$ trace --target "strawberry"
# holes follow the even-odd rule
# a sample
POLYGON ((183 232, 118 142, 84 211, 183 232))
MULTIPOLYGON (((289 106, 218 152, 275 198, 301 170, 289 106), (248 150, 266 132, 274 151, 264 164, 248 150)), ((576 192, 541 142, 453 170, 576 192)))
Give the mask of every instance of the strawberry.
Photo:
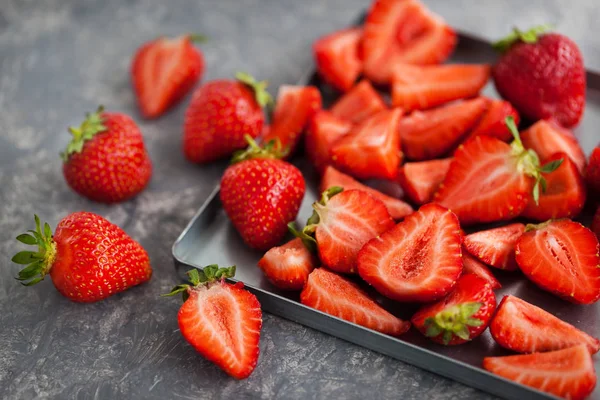
POLYGON ((410 323, 396 317, 384 309, 356 284, 324 268, 317 268, 309 275, 307 283, 301 293, 300 298, 301 303, 328 314, 382 333, 394 336, 398 336, 406 332, 410 327, 410 323))
POLYGON ((106 113, 101 105, 96 112, 87 114, 83 123, 78 127, 70 127, 69 130, 73 137, 62 155, 63 161, 63 174, 68 184, 75 192, 92 200, 104 203, 112 203, 119 202, 132 198, 141 192, 149 183, 152 173, 152 164, 145 147, 142 135, 137 125, 129 116, 119 113, 106 113))
POLYGON ((444 179, 451 163, 452 158, 417 162, 409 162, 404 164, 399 170, 398 181, 407 196, 416 204, 422 205, 431 201, 435 192, 444 179))
POLYGON ((262 137, 263 142, 267 143, 277 138, 280 142, 283 149, 289 149, 289 154, 292 154, 301 138, 301 135, 314 114, 321 109, 322 104, 320 91, 314 86, 302 86, 282 85, 279 89, 274 112, 269 130, 262 137))
POLYGON ((401 200, 387 195, 377 190, 363 184, 357 181, 349 175, 344 174, 333 167, 328 166, 323 174, 320 185, 321 192, 325 191, 328 188, 336 186, 344 188, 346 190, 360 190, 366 192, 384 203, 393 219, 398 220, 403 218, 412 213, 413 211, 412 207, 408 204, 401 200))
POLYGON ((350 131, 352 127, 352 123, 334 116, 331 112, 322 110, 316 112, 309 122, 305 137, 305 149, 307 156, 320 174, 330 163, 330 150, 333 143, 350 131))
POLYGON ((220 198, 226 213, 246 244, 253 248, 265 251, 278 244, 287 232, 287 223, 295 220, 305 192, 305 181, 300 171, 293 165, 279 159, 283 154, 278 152, 274 147, 274 141, 261 148, 257 145, 251 137, 245 137, 250 145, 247 150, 237 153, 232 160, 233 164, 226 169, 221 179, 220 198))
POLYGON ((479 121, 471 131, 468 136, 468 139, 479 135, 483 135, 495 137, 503 141, 508 142, 512 139, 512 135, 505 123, 506 118, 510 116, 514 119, 516 125, 519 126, 520 118, 518 113, 511 104, 512 103, 506 101, 493 99, 488 99, 488 108, 479 121))
POLYGON ((503 53, 493 70, 494 83, 501 96, 512 103, 521 115, 533 121, 550 118, 554 119, 563 126, 568 127, 576 125, 582 117, 585 105, 586 74, 581 53, 576 44, 564 35, 553 33, 546 33, 547 27, 539 26, 524 32, 515 29, 508 37, 496 43, 494 47, 503 53))
POLYGON ((401 138, 403 151, 407 158, 419 161, 432 159, 446 154, 455 147, 474 125, 478 122, 488 106, 487 100, 482 98, 475 99, 452 103, 442 107, 422 112, 416 111, 401 119, 399 130, 401 138))
POLYGON ((514 296, 508 295, 503 298, 490 325, 490 331, 495 341, 504 348, 521 353, 528 353, 543 352, 568 348, 580 344, 585 344, 591 353, 597 353, 600 349, 600 341, 538 307, 514 296))
POLYGON ((422 67, 409 65, 395 65, 392 80, 392 106, 400 107, 407 111, 427 109, 438 106, 450 101, 477 96, 480 91, 487 83, 490 73, 490 66, 482 64, 465 65, 457 64, 450 64, 438 66, 426 66, 422 67))
POLYGON ((185 114, 183 148, 186 158, 192 162, 199 163, 211 162, 224 157, 228 157, 235 151, 244 148, 247 144, 244 135, 255 138, 262 133, 265 117, 262 108, 273 101, 266 90, 267 82, 258 82, 250 76, 244 73, 236 73, 236 80, 219 80, 206 83, 195 91, 185 114))
POLYGON ((194 269, 187 272, 191 284, 183 284, 175 286, 170 293, 162 296, 171 296, 182 292, 184 302, 178 313, 178 323, 182 335, 201 355, 218 366, 229 375, 237 379, 245 379, 254 371, 259 357, 259 342, 262 323, 262 313, 260 304, 255 295, 245 290, 242 281, 232 284, 225 282, 225 278, 232 278, 235 273, 235 266, 220 269, 217 265, 210 265, 201 270, 194 269))
POLYGON ((362 36, 362 28, 351 28, 334 32, 319 39, 313 44, 313 52, 318 73, 326 82, 335 88, 342 91, 347 91, 352 87, 362 70, 362 62, 359 49, 362 36))
POLYGON ((279 288, 289 290, 301 290, 307 282, 308 277, 311 272, 317 265, 316 261, 312 254, 303 244, 301 238, 296 238, 281 246, 274 247, 267 251, 263 257, 259 260, 258 265, 272 284, 279 288))
POLYGON ((592 152, 589 159, 589 163, 586 168, 585 175, 587 186, 589 190, 589 195, 596 200, 600 199, 600 147, 595 147, 592 152))
POLYGON ((15 263, 27 266, 19 272, 17 279, 25 286, 35 285, 49 275, 56 289, 64 296, 73 301, 88 303, 101 300, 149 280, 153 273, 147 253, 140 245, 117 226, 100 216, 89 212, 76 212, 67 216, 60 221, 53 234, 49 225, 45 222, 43 229, 37 214, 35 218, 36 228, 18 236, 17 240, 24 244, 37 246, 37 251, 20 251, 11 259, 15 263))
POLYGON ((373 81, 380 84, 389 83, 393 66, 404 63, 413 64, 433 64, 440 63, 447 59, 453 51, 457 42, 456 32, 450 27, 438 16, 427 10, 425 6, 416 0, 376 0, 372 4, 365 20, 363 38, 364 71, 366 76, 373 81))
POLYGON ((376 91, 368 80, 362 80, 349 91, 339 98, 333 105, 330 110, 333 115, 339 118, 347 120, 353 123, 359 123, 380 111, 387 109, 386 105, 380 94, 376 91))
POLYGON ((350 133, 342 137, 334 143, 330 150, 331 158, 335 166, 355 177, 361 179, 375 178, 392 179, 396 177, 398 167, 401 161, 400 146, 400 137, 398 133, 398 127, 402 111, 398 109, 381 111, 353 128, 350 133))
POLYGON ((496 300, 490 284, 485 280, 473 274, 465 274, 459 278, 453 290, 443 299, 435 303, 426 305, 418 310, 411 320, 416 329, 433 341, 445 345, 455 345, 462 344, 479 336, 487 327, 496 307, 496 300))
POLYGON ((156 118, 181 100, 193 87, 200 79, 204 71, 204 58, 202 52, 194 47, 194 42, 200 42, 206 39, 202 35, 187 35, 171 39, 162 37, 146 43, 139 48, 134 56, 131 67, 131 78, 139 107, 145 118, 156 118))
POLYGON ((446 295, 454 286, 462 271, 461 234, 458 220, 452 212, 436 204, 427 204, 388 231, 376 237, 363 246, 358 255, 358 271, 361 277, 383 295, 398 301, 412 301, 425 302, 434 301, 446 295))
POLYGON ((463 250, 462 256, 463 264, 463 274, 474 274, 483 279, 490 284, 491 289, 497 289, 501 288, 501 284, 495 277, 487 266, 480 261, 474 257, 467 251, 463 250))
POLYGON ((590 230, 591 229, 599 240, 600 240, 600 207, 598 207, 595 212, 593 218, 590 230))
POLYGON ((580 345, 571 348, 544 353, 498 357, 486 357, 483 361, 484 369, 505 378, 516 382, 566 399, 583 400, 593 391, 597 379, 592 358, 585 345, 580 345))
POLYGON ((591 304, 600 299, 600 257, 598 253, 598 240, 592 231, 580 224, 567 219, 544 222, 537 225, 527 225, 526 231, 517 242, 515 248, 516 260, 520 268, 527 277, 539 287, 573 303, 582 304, 591 304))
POLYGON ((465 249, 474 256, 486 264, 500 269, 509 270, 517 270, 517 265, 515 259, 515 245, 517 241, 525 231, 525 226, 520 223, 515 223, 495 228, 473 233, 465 236, 463 242, 465 249))

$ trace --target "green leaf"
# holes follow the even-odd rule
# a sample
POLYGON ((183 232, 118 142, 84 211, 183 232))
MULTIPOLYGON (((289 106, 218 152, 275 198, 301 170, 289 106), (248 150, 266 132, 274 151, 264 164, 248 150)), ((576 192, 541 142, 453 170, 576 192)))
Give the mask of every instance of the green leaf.
POLYGON ((41 273, 43 266, 43 262, 41 259, 30 264, 26 267, 20 271, 19 271, 17 279, 22 280, 26 280, 32 278, 32 277, 41 273))
POLYGON ((427 318, 425 321, 426 333, 424 334, 428 337, 435 337, 441 334, 442 333, 442 329, 438 326, 432 318, 427 318))
POLYGON ((179 293, 181 293, 185 291, 189 288, 189 285, 185 284, 181 284, 172 288, 170 292, 168 293, 162 294, 159 296, 164 297, 168 297, 173 296, 179 293))
POLYGON ((442 339, 444 344, 446 345, 452 340, 453 334, 451 331, 447 330, 446 330, 443 335, 443 337, 442 339))
POLYGON ((21 251, 16 254, 12 257, 11 261, 17 264, 26 265, 27 265, 40 259, 36 258, 35 255, 37 253, 30 251, 21 251))
POLYGON ((249 74, 244 72, 237 72, 235 75, 236 79, 245 84, 249 86, 253 90, 255 94, 255 98, 258 104, 262 107, 264 107, 273 102, 273 98, 266 90, 268 83, 267 81, 258 81, 253 77, 249 74))
POLYGON ((454 334, 460 338, 464 340, 470 340, 470 334, 468 328, 464 325, 463 324, 460 328, 454 331, 454 334))
POLYGON ((73 137, 67 146, 66 151, 60 154, 64 162, 68 161, 70 155, 74 153, 81 152, 86 141, 90 140, 96 135, 107 130, 107 128, 104 123, 102 114, 104 110, 104 106, 100 105, 95 113, 86 113, 85 118, 81 125, 78 127, 70 127, 69 131, 73 137))
POLYGON ((44 239, 41 234, 33 230, 29 230, 28 232, 30 232, 36 239, 38 244, 44 242, 44 239))
POLYGON ((40 233, 41 235, 41 223, 39 218, 38 215, 34 214, 34 218, 36 227, 36 232, 40 233))
POLYGON ((492 45, 494 49, 502 53, 508 51, 512 46, 514 44, 520 41, 527 43, 533 43, 537 42, 539 35, 546 32, 552 28, 552 26, 548 24, 536 26, 528 30, 524 31, 519 30, 518 28, 514 28, 512 32, 502 39, 496 42, 492 45))
POLYGON ((522 147, 522 143, 520 137, 518 129, 515 123, 514 118, 513 116, 507 116, 505 119, 505 124, 511 133, 515 141, 522 147))
POLYGON ((215 278, 218 280, 227 278, 231 278, 235 276, 236 268, 235 264, 232 266, 224 268, 219 268, 215 274, 215 278))
POLYGON ((197 43, 200 44, 209 41, 209 37, 205 35, 196 33, 192 33, 188 35, 188 37, 193 43, 197 43))
POLYGON ((52 236, 52 231, 50 225, 47 223, 45 223, 44 226, 44 234, 47 238, 51 238, 52 236))
POLYGON ((471 302, 473 303, 468 303, 461 305, 460 309, 462 319, 465 320, 471 317, 479 311, 482 306, 482 303, 478 302, 471 302))
POLYGON ((199 272, 197 269, 188 270, 186 274, 188 275, 189 279, 193 286, 197 286, 201 281, 200 277, 199 272))
POLYGON ((541 178, 540 176, 539 182, 541 187, 542 193, 545 193, 547 189, 547 180, 542 176, 541 178))
POLYGON ((540 184, 540 180, 537 180, 533 188, 532 194, 534 201, 536 205, 539 205, 539 200, 540 184))
POLYGON ((330 199, 334 196, 340 193, 344 190, 344 188, 340 186, 332 186, 322 192, 321 198, 319 202, 322 205, 326 205, 329 200, 330 199))
MULTIPOLYGON (((296 228, 295 222, 290 222, 288 225, 288 230, 296 237, 301 239, 303 244, 311 253, 316 254, 317 250, 317 243, 315 238, 303 230, 299 232, 296 228)), ((318 219, 318 214, 317 217, 318 219)))
POLYGON ((44 277, 37 277, 28 282, 22 282, 20 283, 24 286, 32 286, 38 283, 44 279, 44 277))
POLYGON ((34 245, 38 244, 38 242, 36 238, 33 236, 25 233, 20 235, 15 238, 20 242, 29 245, 34 245))
POLYGON ((465 322, 465 324, 469 326, 476 327, 481 326, 483 323, 483 321, 479 319, 475 318, 468 318, 465 322))
POLYGON ((540 172, 546 173, 550 173, 554 171, 558 168, 560 167, 564 160, 562 158, 560 159, 551 161, 551 162, 545 164, 540 168, 540 172))

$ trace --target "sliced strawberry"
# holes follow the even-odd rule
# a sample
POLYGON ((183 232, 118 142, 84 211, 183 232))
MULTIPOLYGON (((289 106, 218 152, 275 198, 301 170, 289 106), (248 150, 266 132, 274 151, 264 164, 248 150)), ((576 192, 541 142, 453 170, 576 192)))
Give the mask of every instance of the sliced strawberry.
POLYGON ((467 251, 463 251, 462 255, 463 259, 463 274, 467 274, 469 273, 474 274, 485 280, 489 283, 492 289, 497 289, 501 288, 501 284, 499 282, 495 277, 487 266, 474 257, 469 253, 467 251))
POLYGON ((423 206, 416 212, 408 216, 396 226, 365 244, 358 254, 358 271, 361 277, 383 295, 398 301, 414 301, 425 302, 437 300, 447 294, 455 284, 462 271, 461 242, 461 234, 458 220, 452 212, 434 203, 423 206))
POLYGON ((330 110, 334 116, 356 123, 359 123, 380 111, 388 109, 380 94, 376 91, 368 80, 362 80, 349 91, 337 100, 330 110))
POLYGON ((517 126, 519 125, 520 119, 519 114, 509 101, 490 99, 487 110, 477 124, 469 134, 469 138, 480 135, 490 136, 495 137, 503 141, 508 142, 512 140, 512 135, 505 123, 507 117, 512 116, 517 126))
POLYGON ((305 150, 308 157, 319 173, 322 173, 325 168, 330 164, 330 151, 333 144, 340 138, 350 132, 352 127, 352 123, 336 117, 329 111, 321 110, 314 114, 308 126, 305 137, 305 150))
POLYGON ((359 182, 350 176, 343 173, 330 166, 328 166, 323 174, 320 186, 321 193, 322 192, 331 187, 337 186, 342 187, 346 190, 361 190, 366 192, 384 203, 393 219, 398 220, 403 218, 410 214, 414 211, 410 205, 399 199, 387 195, 381 192, 359 182))
POLYGON ((571 348, 544 353, 538 353, 523 355, 517 355, 501 357, 486 357, 483 361, 484 369, 503 377, 565 399, 582 400, 591 394, 596 384, 597 379, 592 358, 585 345, 580 345, 571 348))
POLYGON ((386 179, 392 179, 396 176, 401 159, 400 148, 400 137, 398 133, 398 126, 402 112, 399 108, 391 110, 384 110, 369 118, 353 128, 349 134, 342 137, 332 146, 330 154, 334 165, 340 169, 359 179, 377 178, 386 179))
POLYGON ((454 103, 442 107, 426 111, 416 111, 401 119, 399 129, 403 150, 406 157, 412 160, 429 160, 444 155, 454 148, 468 132, 480 119, 488 105, 487 99, 480 98, 454 103))
POLYGON ((258 265, 271 283, 282 289, 295 290, 301 290, 304 286, 308 278, 308 276, 317 265, 317 261, 310 251, 305 247, 300 238, 296 238, 281 246, 272 248, 266 252, 264 256, 259 260, 258 265))
POLYGON ((427 161, 406 163, 399 169, 398 180, 407 196, 415 203, 420 205, 430 202, 435 192, 444 179, 451 163, 452 158, 447 159, 433 160, 427 161))
POLYGON ((596 200, 600 200, 600 147, 595 147, 592 152, 589 159, 589 164, 587 165, 585 179, 590 192, 589 193, 590 197, 596 200))
POLYGON ((520 268, 527 277, 539 287, 571 302, 581 304, 591 304, 600 299, 600 257, 598 253, 598 240, 593 232, 579 223, 566 219, 544 222, 538 225, 528 225, 526 231, 516 243, 516 260, 520 268))
POLYGON ((517 270, 517 265, 515 259, 515 245, 517 241, 525 231, 525 226, 520 223, 514 223, 505 226, 489 229, 466 235, 463 242, 465 249, 474 256, 488 265, 501 269, 510 270, 517 270))
POLYGON ((436 66, 422 66, 404 65, 395 65, 392 83, 392 102, 393 106, 402 108, 407 111, 428 109, 450 101, 477 96, 480 91, 487 83, 490 73, 490 66, 482 64, 465 65, 455 64, 436 66))
POLYGON ((362 36, 362 28, 351 28, 342 30, 332 33, 317 40, 313 45, 313 52, 318 72, 325 81, 337 89, 342 91, 346 91, 350 89, 362 71, 362 62, 359 49, 362 36))

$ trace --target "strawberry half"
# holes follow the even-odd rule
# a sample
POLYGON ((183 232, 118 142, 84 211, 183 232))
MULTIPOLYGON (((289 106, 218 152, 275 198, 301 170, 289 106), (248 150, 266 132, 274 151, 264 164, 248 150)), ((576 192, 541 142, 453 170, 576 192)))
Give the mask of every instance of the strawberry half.
POLYGON ((466 250, 474 256, 488 265, 501 269, 508 270, 517 270, 517 265, 515 259, 515 246, 517 241, 525 231, 525 226, 520 223, 514 223, 502 227, 494 228, 473 233, 465 236, 463 243, 466 250))
POLYGON ((434 194, 444 179, 451 163, 452 158, 417 162, 410 162, 406 163, 399 169, 398 180, 402 188, 411 201, 420 205, 430 202, 434 194))
POLYGON ((514 119, 516 125, 518 126, 520 122, 520 118, 518 113, 511 104, 512 103, 502 100, 488 99, 488 107, 483 116, 470 133, 468 137, 471 138, 480 135, 495 137, 503 141, 508 142, 512 139, 512 135, 505 123, 506 118, 510 116, 514 119))
POLYGON ((537 225, 527 225, 526 231, 516 243, 516 260, 520 268, 527 277, 539 287, 571 302, 579 304, 591 304, 600 299, 600 257, 598 253, 599 243, 593 232, 579 223, 566 219, 561 220, 550 221, 537 225))
POLYGON ((501 284, 495 277, 487 266, 467 252, 468 251, 463 251, 462 255, 463 263, 463 274, 474 274, 483 279, 490 284, 491 289, 497 289, 501 288, 501 284))
POLYGON ((596 200, 600 199, 600 147, 595 147, 592 152, 589 159, 589 164, 587 165, 585 178, 589 191, 589 195, 596 200))
POLYGON ((259 260, 258 265, 272 284, 279 288, 289 290, 301 290, 304 286, 308 278, 308 276, 317 265, 317 261, 310 251, 305 247, 300 238, 296 238, 281 246, 272 248, 266 252, 264 256, 259 260))
POLYGON ((339 98, 330 109, 331 113, 337 117, 350 121, 353 123, 359 123, 380 111, 387 109, 386 105, 380 94, 376 91, 368 80, 362 80, 349 91, 339 98))
POLYGON ((352 129, 352 123, 341 119, 335 116, 329 111, 321 110, 315 113, 308 126, 305 137, 305 151, 308 157, 319 173, 322 173, 325 168, 330 164, 330 151, 333 144, 341 137, 347 134, 352 129))
POLYGON ((405 220, 386 232, 374 238, 362 247, 358 255, 358 271, 361 277, 383 295, 395 300, 408 302, 412 301, 427 302, 436 300, 447 294, 455 284, 462 271, 461 242, 461 234, 458 220, 452 212, 434 203, 423 206, 416 212, 406 217, 405 220))
POLYGON ((346 91, 350 89, 362 71, 362 61, 360 55, 360 44, 362 36, 362 28, 352 28, 334 32, 317 40, 313 45, 313 51, 318 73, 326 82, 335 88, 342 91, 346 91))

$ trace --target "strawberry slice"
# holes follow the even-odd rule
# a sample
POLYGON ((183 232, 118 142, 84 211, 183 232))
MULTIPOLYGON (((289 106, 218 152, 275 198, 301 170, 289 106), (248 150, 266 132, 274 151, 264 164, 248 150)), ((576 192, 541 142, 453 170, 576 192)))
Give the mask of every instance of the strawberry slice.
POLYGON ((585 344, 592 355, 600 350, 600 341, 540 308, 516 297, 508 295, 503 298, 490 325, 490 331, 495 341, 504 348, 521 353, 533 353, 564 349, 581 344, 585 344))
POLYGON ((588 186, 589 190, 589 195, 596 200, 600 199, 600 147, 595 147, 592 152, 589 159, 589 163, 586 169, 586 182, 588 186))
POLYGON ((591 394, 596 384, 597 379, 592 358, 585 345, 580 345, 566 349, 544 353, 498 357, 486 357, 483 361, 484 369, 510 380, 520 383, 565 399, 582 400, 591 394))
POLYGON ((393 219, 398 220, 403 218, 410 214, 414 211, 410 205, 399 199, 387 195, 377 190, 363 184, 359 182, 350 176, 343 173, 330 166, 328 166, 323 174, 320 186, 321 193, 322 192, 331 187, 338 186, 343 188, 346 190, 360 190, 366 192, 384 203, 393 219))
POLYGON ((382 84, 389 83, 393 66, 400 63, 419 64, 433 64, 440 63, 447 59, 455 48, 457 41, 456 33, 439 17, 429 12, 423 4, 415 0, 376 0, 372 5, 369 11, 364 25, 363 44, 364 67, 366 76, 375 82, 382 84))
POLYGON ((362 61, 360 57, 360 44, 362 36, 362 28, 352 28, 338 31, 320 38, 313 45, 313 52, 318 72, 324 80, 335 88, 342 91, 346 91, 350 89, 362 71, 362 61))
POLYGON ((463 243, 466 250, 483 262, 496 268, 507 270, 517 270, 517 265, 515 259, 515 245, 517 241, 525 231, 525 226, 520 223, 515 223, 504 226, 477 232, 465 236, 463 243))
POLYGON ((335 116, 330 111, 320 110, 312 117, 307 128, 305 138, 305 149, 307 156, 320 174, 330 163, 330 151, 333 144, 340 138, 348 133, 353 126, 351 122, 343 120, 335 116))
POLYGON ((360 276, 382 294, 394 300, 426 302, 437 300, 447 294, 455 284, 462 271, 461 242, 461 233, 458 220, 452 212, 436 204, 431 203, 423 206, 416 212, 408 216, 394 227, 381 235, 369 241, 359 252, 357 263, 360 276))
POLYGON ((444 179, 451 163, 452 158, 417 162, 410 162, 406 163, 399 169, 398 180, 407 196, 415 203, 420 205, 430 202, 435 192, 444 179))
POLYGON ((456 345, 465 343, 479 336, 487 327, 496 308, 496 299, 490 283, 474 274, 465 274, 459 278, 453 290, 443 299, 435 303, 426 305, 419 309, 411 319, 413 326, 432 341, 445 345, 456 345))
POLYGON ((266 252, 264 256, 259 260, 258 265, 271 283, 279 288, 289 290, 301 290, 304 286, 308 278, 308 276, 317 265, 317 261, 310 251, 305 247, 300 238, 296 238, 281 246, 272 248, 266 252))
POLYGON ((452 64, 437 66, 421 66, 405 65, 395 65, 392 81, 392 106, 400 107, 407 111, 428 109, 450 101, 477 96, 480 91, 486 84, 490 75, 490 66, 483 64, 464 65, 458 64, 452 64))
POLYGON ((356 123, 359 123, 380 111, 388 109, 380 94, 376 91, 368 80, 362 80, 349 91, 337 100, 330 110, 334 116, 356 123))
POLYGON ((375 178, 388 179, 395 178, 401 161, 400 146, 400 137, 397 132, 402 111, 398 109, 381 111, 358 125, 348 134, 339 139, 331 148, 331 157, 335 166, 355 177, 361 179, 375 178))
POLYGON ((471 138, 480 135, 491 136, 506 142, 509 142, 512 138, 511 132, 507 127, 505 123, 506 117, 512 116, 516 124, 518 127, 520 120, 519 114, 510 102, 502 100, 488 99, 489 102, 487 110, 477 124, 470 133, 468 137, 471 138))
POLYGON ((488 101, 482 97, 470 100, 453 103, 442 107, 426 111, 416 111, 401 119, 399 129, 404 153, 410 160, 429 160, 444 155, 454 148, 474 125, 478 122, 488 106, 488 101))
POLYGON ((469 253, 467 251, 463 251, 462 257, 463 259, 463 274, 475 274, 489 283, 492 289, 497 289, 501 288, 501 284, 499 282, 495 277, 487 266, 474 257, 469 253))

